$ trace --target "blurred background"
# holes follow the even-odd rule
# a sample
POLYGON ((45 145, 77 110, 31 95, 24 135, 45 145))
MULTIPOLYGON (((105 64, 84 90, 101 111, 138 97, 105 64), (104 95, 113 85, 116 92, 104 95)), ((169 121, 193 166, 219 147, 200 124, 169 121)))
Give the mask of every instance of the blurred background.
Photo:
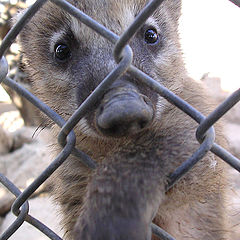
MULTIPOLYGON (((186 66, 190 76, 196 80, 204 82, 217 102, 221 103, 230 93, 239 88, 240 84, 240 9, 228 0, 183 0, 182 15, 180 26, 180 35, 186 66)), ((51 161, 48 148, 48 130, 44 125, 44 120, 33 106, 3 84, 0 88, 0 171, 12 181, 21 189, 25 189, 45 168, 51 161)), ((58 223, 58 216, 54 207, 48 197, 48 185, 43 185, 32 197, 30 201, 30 212, 36 217, 61 235, 58 223)), ((227 195, 230 229, 225 229, 231 233, 231 240, 239 240, 240 232, 240 174, 230 167, 229 174, 232 186, 227 195)), ((231 152, 240 159, 240 104, 237 104, 225 117, 224 131, 229 141, 231 152)), ((0 0, 0 43, 10 28, 10 20, 19 9, 23 9, 32 4, 33 0, 0 0)), ((9 76, 31 91, 31 85, 21 66, 18 46, 15 42, 8 51, 6 56, 9 64, 9 76)), ((16 219, 10 212, 11 203, 15 200, 14 196, 0 184, 0 234, 16 219)), ((48 238, 25 222, 22 227, 10 238, 13 240, 44 240, 48 238)))
POLYGON ((182 39, 182 45, 185 56, 186 65, 191 76, 195 79, 199 79, 208 72, 210 77, 217 77, 221 79, 221 86, 224 91, 232 91, 240 87, 240 17, 240 9, 228 0, 183 0, 182 11, 183 13, 181 21, 180 31, 182 39))

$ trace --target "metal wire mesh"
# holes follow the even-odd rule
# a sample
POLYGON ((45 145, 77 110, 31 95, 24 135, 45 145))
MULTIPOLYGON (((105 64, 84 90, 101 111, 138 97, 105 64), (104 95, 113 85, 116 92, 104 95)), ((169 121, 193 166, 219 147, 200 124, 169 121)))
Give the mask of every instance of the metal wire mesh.
MULTIPOLYGON (((102 36, 111 42, 115 44, 114 51, 114 55, 117 65, 80 106, 68 121, 64 121, 58 114, 36 97, 7 76, 8 72, 8 65, 4 55, 19 33, 31 18, 42 6, 48 0, 38 0, 27 10, 12 28, 2 42, 0 49, 0 83, 3 82, 33 104, 58 125, 61 129, 58 138, 59 143, 62 145, 62 150, 52 163, 48 166, 34 182, 22 192, 8 179, 0 173, 0 182, 12 193, 17 197, 12 206, 12 211, 17 217, 10 227, 0 236, 1 240, 9 239, 12 234, 19 229, 23 222, 26 221, 34 226, 51 239, 62 239, 41 222, 29 215, 29 208, 28 199, 45 180, 67 159, 70 154, 77 156, 87 166, 91 168, 95 168, 96 164, 90 157, 80 150, 75 148, 75 143, 76 139, 73 129, 74 127, 86 113, 91 106, 103 95, 105 89, 109 86, 119 77, 127 72, 138 79, 143 83, 180 109, 196 121, 199 125, 196 136, 198 141, 201 143, 199 149, 177 169, 171 174, 169 183, 166 187, 166 191, 170 188, 203 157, 210 150, 240 172, 240 160, 235 157, 214 142, 215 135, 213 125, 230 109, 240 100, 240 90, 236 91, 230 96, 207 117, 204 116, 190 105, 163 86, 141 71, 132 65, 132 51, 128 44, 130 39, 154 11, 164 0, 156 0, 150 1, 124 33, 120 37, 115 34, 64 0, 50 0, 54 3, 75 17, 102 36)), ((153 233, 163 239, 173 240, 174 238, 157 226, 152 224, 153 233)), ((240 1, 236 0, 233 3, 240 7, 240 1)))

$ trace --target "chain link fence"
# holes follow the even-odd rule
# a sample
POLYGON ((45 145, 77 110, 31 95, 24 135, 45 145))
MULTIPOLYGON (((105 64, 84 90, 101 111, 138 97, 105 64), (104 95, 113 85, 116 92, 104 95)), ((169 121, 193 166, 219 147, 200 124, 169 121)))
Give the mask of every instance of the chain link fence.
MULTIPOLYGON (((45 225, 29 214, 29 207, 28 200, 40 185, 44 183, 49 176, 72 154, 78 157, 88 167, 94 169, 97 165, 90 157, 80 150, 75 147, 75 134, 73 130, 74 127, 86 113, 89 108, 102 96, 104 92, 115 80, 126 72, 130 74, 163 97, 168 101, 180 109, 196 121, 199 125, 196 134, 197 139, 200 143, 199 149, 179 167, 171 174, 169 183, 166 187, 166 191, 170 189, 173 185, 201 159, 203 158, 208 151, 211 151, 234 168, 240 172, 240 160, 235 157, 223 148, 214 142, 215 135, 213 125, 230 109, 240 100, 240 89, 236 91, 231 95, 208 116, 204 116, 190 105, 144 73, 132 65, 132 51, 128 44, 131 38, 154 11, 164 0, 156 0, 150 1, 146 7, 141 12, 134 21, 120 37, 115 34, 64 0, 50 0, 54 3, 78 19, 83 23, 111 42, 115 44, 114 51, 114 57, 117 65, 80 106, 74 114, 70 117, 68 121, 64 121, 58 114, 35 96, 9 77, 8 72, 8 64, 4 55, 14 41, 19 33, 31 18, 41 7, 47 0, 38 0, 25 12, 8 33, 2 42, 0 49, 0 83, 2 82, 32 103, 34 105, 61 128, 58 138, 59 145, 62 145, 62 151, 31 185, 22 192, 8 179, 4 175, 0 173, 0 181, 10 192, 16 196, 16 199, 12 206, 12 212, 18 217, 11 225, 0 237, 1 240, 9 239, 12 234, 20 228, 24 221, 29 223, 38 229, 51 239, 60 240, 61 238, 45 225)), ((161 239, 173 240, 174 238, 157 226, 152 224, 153 233, 161 239)), ((240 0, 229 0, 233 3, 240 7, 240 0)))

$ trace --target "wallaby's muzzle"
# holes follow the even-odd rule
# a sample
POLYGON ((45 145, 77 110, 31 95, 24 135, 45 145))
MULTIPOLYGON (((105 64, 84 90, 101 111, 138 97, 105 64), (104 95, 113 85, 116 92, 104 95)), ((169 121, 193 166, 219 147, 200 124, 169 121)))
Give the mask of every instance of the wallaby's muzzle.
POLYGON ((129 135, 133 135, 141 131, 151 124, 154 116, 153 106, 149 98, 141 94, 132 84, 121 81, 122 82, 115 83, 104 96, 104 97, 97 113, 96 120, 96 125, 98 130, 103 134, 109 136, 116 137, 120 137, 129 135))

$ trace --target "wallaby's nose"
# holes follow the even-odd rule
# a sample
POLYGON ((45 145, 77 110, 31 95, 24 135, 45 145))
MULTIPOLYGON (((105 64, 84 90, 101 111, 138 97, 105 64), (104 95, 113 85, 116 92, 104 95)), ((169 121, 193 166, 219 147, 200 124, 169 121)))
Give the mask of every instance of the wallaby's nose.
POLYGON ((116 137, 121 137, 127 135, 132 135, 137 133, 141 131, 149 125, 152 121, 154 113, 152 105, 150 100, 145 96, 141 94, 131 86, 132 87, 126 86, 128 87, 119 87, 111 89, 104 97, 98 114, 96 119, 97 127, 104 135, 116 137))

